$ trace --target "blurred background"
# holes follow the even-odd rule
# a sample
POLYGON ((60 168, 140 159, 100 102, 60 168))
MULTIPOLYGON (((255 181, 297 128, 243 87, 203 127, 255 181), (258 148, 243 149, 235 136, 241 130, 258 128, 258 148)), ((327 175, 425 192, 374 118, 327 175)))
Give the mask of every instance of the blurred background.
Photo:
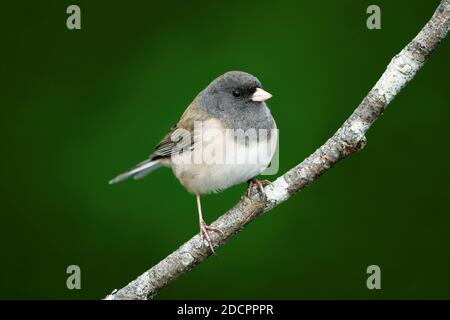
MULTIPOLYGON (((0 26, 1 136, 3 147, 0 169, 2 176, 0 238, 0 298, 37 299, 99 299, 140 275, 198 232, 195 198, 186 192, 168 169, 156 171, 145 179, 108 186, 108 180, 146 157, 197 94, 214 78, 229 70, 244 70, 257 76, 275 97, 268 102, 280 130, 280 175, 312 153, 341 125, 379 78, 392 57, 412 39, 432 15, 439 2, 421 0, 381 1, 162 1, 48 1, 2 2, 0 26), (71 4, 80 5, 82 30, 72 32, 66 28, 66 8, 71 4), (381 30, 366 29, 366 8, 373 3, 381 6, 381 30), (81 266, 81 290, 66 289, 66 267, 73 264, 81 266)), ((449 96, 450 42, 447 38, 415 78, 393 102, 367 135, 368 147, 335 166, 312 185, 276 209, 256 220, 219 250, 217 254, 162 290, 156 299, 335 299, 450 298, 449 168, 450 110, 449 96), (366 289, 366 268, 373 264, 381 266, 381 290, 366 289)), ((241 184, 222 193, 202 198, 206 222, 211 222, 236 203, 247 187, 241 184)))

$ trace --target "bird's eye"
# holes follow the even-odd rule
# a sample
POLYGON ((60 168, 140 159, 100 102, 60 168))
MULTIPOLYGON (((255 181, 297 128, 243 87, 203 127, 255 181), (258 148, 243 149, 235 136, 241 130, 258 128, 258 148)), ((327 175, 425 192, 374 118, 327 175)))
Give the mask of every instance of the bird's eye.
POLYGON ((232 92, 233 96, 236 97, 240 97, 241 95, 241 91, 237 89, 234 89, 232 92))

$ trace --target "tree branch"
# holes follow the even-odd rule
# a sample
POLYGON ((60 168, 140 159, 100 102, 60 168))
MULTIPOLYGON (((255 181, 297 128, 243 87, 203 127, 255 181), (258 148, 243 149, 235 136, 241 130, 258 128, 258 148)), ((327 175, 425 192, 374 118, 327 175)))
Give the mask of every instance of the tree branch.
MULTIPOLYGON (((393 99, 408 82, 412 80, 416 73, 424 64, 438 45, 446 36, 450 27, 450 0, 443 0, 440 4, 432 17, 415 38, 398 54, 391 61, 379 80, 351 115, 328 141, 302 162, 265 187, 266 199, 261 199, 256 192, 250 198, 244 197, 232 208, 216 220, 211 226, 223 230, 223 235, 215 233, 211 234, 212 239, 217 248, 226 243, 229 238, 236 234, 249 223, 262 214, 272 209, 288 199, 314 181, 340 160, 364 147, 366 143, 365 134, 393 99)), ((164 259, 123 288, 110 294, 106 299, 146 299, 151 298, 159 292, 163 287, 191 269, 212 254, 208 246, 201 246, 199 235, 196 235, 164 259)))

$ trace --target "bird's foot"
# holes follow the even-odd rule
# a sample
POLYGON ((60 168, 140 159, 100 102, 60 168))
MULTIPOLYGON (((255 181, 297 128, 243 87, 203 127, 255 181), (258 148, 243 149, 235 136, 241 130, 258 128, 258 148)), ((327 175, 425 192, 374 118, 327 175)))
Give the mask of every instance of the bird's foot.
POLYGON ((211 250, 214 255, 215 253, 215 251, 208 231, 211 231, 216 232, 222 235, 224 235, 223 231, 217 228, 211 227, 206 224, 205 221, 201 220, 199 224, 200 224, 200 232, 201 244, 203 247, 204 241, 204 239, 206 239, 211 250))
POLYGON ((271 183, 271 181, 267 180, 260 180, 254 179, 250 179, 246 182, 248 183, 247 196, 248 197, 252 196, 251 195, 252 189, 254 185, 256 185, 264 200, 266 197, 266 195, 264 189, 264 185, 267 185, 271 183))

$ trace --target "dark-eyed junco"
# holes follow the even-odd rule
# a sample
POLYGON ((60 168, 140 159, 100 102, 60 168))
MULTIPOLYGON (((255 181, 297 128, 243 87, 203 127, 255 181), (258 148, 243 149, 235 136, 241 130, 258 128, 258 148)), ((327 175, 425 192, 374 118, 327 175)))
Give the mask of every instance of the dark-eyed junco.
POLYGON ((246 181, 249 183, 249 190, 255 183, 263 194, 262 182, 253 178, 258 175, 268 167, 275 151, 277 140, 276 124, 265 101, 273 96, 262 89, 260 81, 255 77, 247 73, 233 70, 218 77, 200 92, 181 117, 177 124, 173 126, 157 146, 149 158, 122 174, 111 180, 110 184, 118 182, 132 176, 136 179, 142 178, 155 169, 162 166, 170 167, 177 178, 188 191, 196 195, 201 238, 205 237, 212 251, 214 250, 208 231, 222 232, 209 226, 203 221, 200 199, 200 195, 222 190, 246 181))

